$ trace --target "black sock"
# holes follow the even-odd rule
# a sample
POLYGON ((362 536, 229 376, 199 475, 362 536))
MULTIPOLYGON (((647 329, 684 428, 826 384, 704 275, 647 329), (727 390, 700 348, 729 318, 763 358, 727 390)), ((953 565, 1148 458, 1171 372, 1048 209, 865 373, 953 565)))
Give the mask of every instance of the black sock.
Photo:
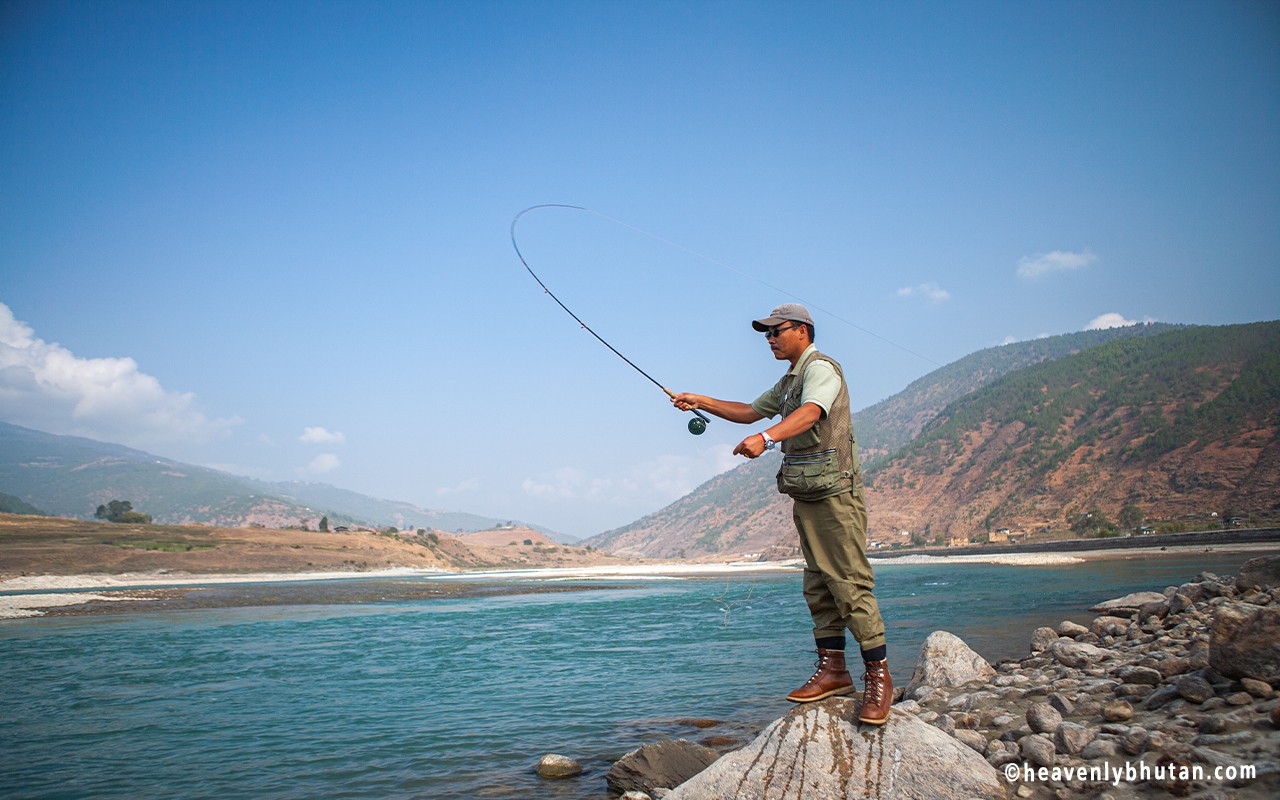
POLYGON ((887 654, 887 645, 882 645, 868 650, 862 650, 861 653, 864 662, 878 662, 886 660, 887 654))
POLYGON ((829 637, 815 638, 815 644, 820 649, 844 651, 846 646, 846 641, 843 635, 829 637))

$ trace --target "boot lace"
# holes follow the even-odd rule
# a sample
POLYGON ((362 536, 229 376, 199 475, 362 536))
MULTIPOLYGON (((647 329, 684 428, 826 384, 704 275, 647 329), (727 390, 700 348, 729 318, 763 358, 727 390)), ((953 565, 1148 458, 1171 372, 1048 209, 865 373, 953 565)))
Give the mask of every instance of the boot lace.
POLYGON ((863 675, 864 687, 864 701, 869 704, 874 705, 878 705, 882 700, 882 695, 884 687, 883 677, 884 673, 884 668, 873 668, 869 667, 863 675))
POLYGON ((815 663, 815 672, 806 683, 806 685, 817 680, 822 673, 829 657, 829 656, 819 653, 815 663))

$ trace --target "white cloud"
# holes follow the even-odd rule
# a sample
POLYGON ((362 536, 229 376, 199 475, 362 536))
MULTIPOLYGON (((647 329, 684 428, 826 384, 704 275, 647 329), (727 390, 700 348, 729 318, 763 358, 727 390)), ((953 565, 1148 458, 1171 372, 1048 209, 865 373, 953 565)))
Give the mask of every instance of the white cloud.
MULTIPOLYGON (((1132 320, 1125 318, 1122 314, 1115 312, 1108 312, 1096 317, 1087 324, 1083 330, 1097 330, 1121 327, 1126 327, 1139 324, 1139 320, 1132 320)), ((1153 318, 1147 317, 1140 321, 1145 324, 1149 324, 1155 321, 1153 318)))
POLYGON ((143 447, 182 442, 204 442, 225 435, 242 421, 238 418, 210 419, 196 409, 194 394, 166 391, 156 378, 142 372, 132 358, 80 358, 62 346, 38 338, 31 327, 16 319, 8 306, 0 302, 0 416, 9 422, 60 434, 72 434, 143 447))
POLYGON ((1022 339, 1009 334, 998 344, 1001 346, 1007 345, 1023 341, 1029 341, 1050 338, 1051 334, 1047 332, 1042 332, 1029 339, 1022 339))
POLYGON ((480 481, 476 478, 466 478, 454 486, 438 487, 435 491, 438 496, 444 496, 448 495, 475 491, 480 488, 480 481))
POLYGON ((338 456, 330 453, 319 455, 312 459, 302 471, 309 474, 318 475, 333 472, 341 466, 341 462, 338 456))
POLYGON ((329 431, 323 427, 307 427, 302 434, 298 437, 298 441, 309 444, 345 444, 345 436, 340 432, 333 432, 329 431))
POLYGON ((1052 272, 1077 270, 1088 266, 1098 259, 1094 254, 1087 250, 1083 252, 1057 251, 1024 257, 1019 260, 1016 273, 1021 277, 1028 278, 1037 278, 1052 272))
POLYGON ((592 496, 604 485, 605 481, 589 479, 584 470, 571 467, 561 467, 546 475, 536 479, 527 477, 522 483, 522 489, 528 494, 535 497, 556 497, 568 499, 579 499, 592 496))
POLYGON ((935 282, 927 282, 911 287, 904 287, 897 290, 897 296, 904 297, 920 296, 934 303, 941 303, 951 298, 950 292, 942 288, 935 282))

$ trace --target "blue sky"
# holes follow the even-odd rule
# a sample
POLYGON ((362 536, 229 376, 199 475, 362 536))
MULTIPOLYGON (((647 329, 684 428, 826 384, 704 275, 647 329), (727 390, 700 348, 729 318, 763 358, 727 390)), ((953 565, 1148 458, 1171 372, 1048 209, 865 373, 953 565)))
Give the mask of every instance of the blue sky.
POLYGON ((514 215, 535 203, 571 203, 599 212, 539 209, 519 221, 519 244, 535 270, 587 323, 667 387, 750 401, 781 373, 748 321, 797 296, 817 306, 818 344, 846 365, 856 409, 888 397, 930 370, 987 346, 1122 322, 1236 323, 1276 318, 1280 299, 1280 7, 1273 2, 828 3, 480 2, 75 3, 13 1, 0 8, 0 419, 57 433, 82 434, 260 478, 321 481, 387 498, 538 523, 586 537, 663 506, 734 463, 728 452, 749 431, 720 421, 696 439, 659 391, 578 328, 525 274, 507 236, 514 215))

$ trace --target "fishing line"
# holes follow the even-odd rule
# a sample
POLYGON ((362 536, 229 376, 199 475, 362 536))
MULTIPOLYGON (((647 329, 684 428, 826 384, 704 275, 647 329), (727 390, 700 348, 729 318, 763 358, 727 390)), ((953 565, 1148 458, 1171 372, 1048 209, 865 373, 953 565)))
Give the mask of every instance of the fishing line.
MULTIPOLYGON (((513 218, 510 231, 512 245, 525 268, 544 291, 583 328, 621 359, 668 395, 674 397, 673 393, 635 364, 592 329, 560 300, 534 272, 521 252, 516 239, 516 227, 521 217, 534 210, 549 208, 560 208, 586 212, 709 262, 743 278, 748 279, 799 302, 808 307, 892 346, 938 367, 943 367, 940 363, 913 350, 865 328, 831 311, 759 278, 742 271, 723 261, 656 234, 615 218, 588 208, 567 204, 539 204, 524 209, 513 218)), ((710 420, 696 409, 692 411, 696 418, 689 421, 689 430, 696 435, 704 432, 710 420)))
MULTIPOLYGON (((563 208, 584 211, 716 265, 736 275, 759 284, 771 290, 797 301, 812 310, 816 310, 863 333, 938 367, 944 365, 905 346, 861 326, 823 307, 739 269, 721 260, 659 235, 630 224, 624 221, 584 207, 562 204, 546 204, 533 206, 522 211, 517 215, 516 219, 529 211, 541 208, 563 208)), ((514 220, 512 228, 514 238, 514 220)))
MULTIPOLYGON (((548 295, 583 328, 622 360, 672 398, 676 395, 633 362, 597 333, 579 317, 553 293, 531 268, 519 249, 515 234, 516 225, 522 215, 530 211, 541 208, 563 208, 587 211, 588 209, 576 206, 561 204, 544 204, 526 208, 517 214, 511 223, 511 241, 519 259, 529 273, 544 291, 548 295)), ((698 411, 691 410, 695 417, 688 422, 688 430, 695 435, 703 434, 710 419, 698 411)))

